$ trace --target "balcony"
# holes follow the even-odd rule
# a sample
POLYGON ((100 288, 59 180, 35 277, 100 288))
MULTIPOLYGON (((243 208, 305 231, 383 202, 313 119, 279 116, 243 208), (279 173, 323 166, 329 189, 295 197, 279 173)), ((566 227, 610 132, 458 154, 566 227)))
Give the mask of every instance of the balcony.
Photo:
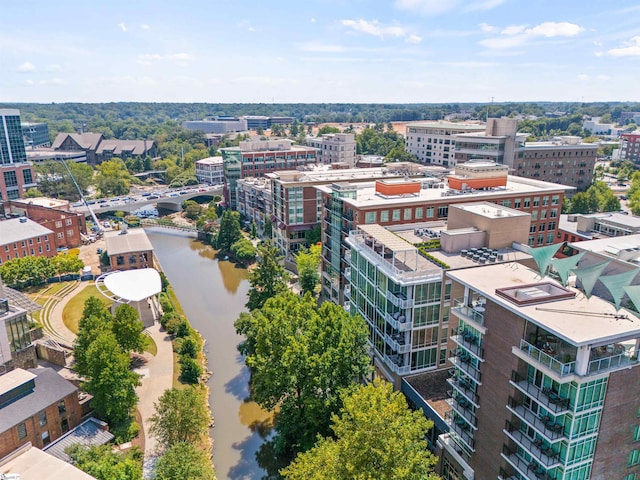
POLYGON ((481 384, 481 374, 479 370, 473 365, 472 357, 467 353, 463 351, 451 351, 452 356, 449 359, 452 364, 457 368, 461 370, 470 377, 478 384, 481 384))
POLYGON ((395 351, 401 354, 408 353, 411 351, 411 345, 405 343, 405 336, 402 334, 395 334, 391 335, 387 334, 386 333, 385 338, 386 343, 395 351))
POLYGON ((446 401, 455 411, 457 415, 462 416, 473 429, 477 431, 477 421, 474 413, 469 409, 473 407, 470 402, 463 397, 453 397, 446 400, 446 401))
POLYGON ((633 360, 634 355, 632 350, 627 351, 621 343, 607 346, 594 348, 591 349, 590 361, 588 367, 588 373, 589 375, 611 370, 626 368, 638 363, 637 355, 633 360))
POLYGON ((462 330, 456 331, 454 329, 454 334, 450 337, 455 343, 467 350, 481 361, 483 361, 484 354, 483 349, 479 346, 480 341, 479 336, 468 331, 462 330))
POLYGON ((351 286, 349 285, 345 285, 344 288, 344 295, 345 299, 350 300, 351 300, 351 286))
POLYGON ((347 281, 350 281, 351 277, 351 269, 350 267, 346 267, 344 271, 344 276, 347 281))
POLYGON ((410 331, 412 328, 412 322, 407 320, 406 316, 400 312, 396 312, 393 315, 385 312, 385 320, 396 330, 403 332, 410 331))
POLYGON ((388 297, 395 306, 404 309, 408 308, 412 308, 414 304, 414 299, 407 299, 405 294, 401 292, 388 292, 388 297))
POLYGON ((451 310, 456 316, 463 320, 474 324, 480 327, 484 331, 484 310, 480 310, 485 307, 472 307, 467 305, 460 299, 454 299, 454 306, 451 310))
POLYGON ((540 388, 530 382, 526 378, 522 377, 516 372, 512 372, 512 378, 509 382, 523 393, 535 400, 547 410, 556 416, 569 412, 569 399, 561 397, 558 394, 547 388, 540 388))
POLYGON ((509 464, 523 476, 528 479, 533 480, 555 480, 555 478, 547 474, 545 469, 534 461, 528 462, 506 446, 503 446, 503 451, 501 454, 502 458, 506 460, 509 464))
POLYGON ((350 250, 346 250, 344 254, 346 262, 349 263, 351 262, 351 252, 350 250))
POLYGON ((449 412, 445 416, 445 420, 450 427, 451 432, 455 433, 457 439, 461 441, 466 447, 468 449, 475 452, 475 443, 471 431, 471 427, 460 417, 456 415, 449 412))
POLYGON ((550 416, 538 416, 530 410, 510 397, 507 407, 508 410, 524 423, 532 427, 535 431, 546 439, 549 443, 553 443, 557 441, 565 438, 564 433, 564 428, 562 424, 557 422, 550 416))
POLYGON ((393 354, 391 355, 384 355, 384 359, 387 365, 392 371, 398 375, 405 375, 411 372, 411 367, 408 365, 404 365, 404 355, 399 355, 393 354))
POLYGON ((521 339, 519 349, 524 352, 530 357, 546 368, 551 370, 561 377, 570 375, 575 373, 575 361, 563 363, 556 358, 562 355, 562 353, 554 353, 551 351, 546 352, 529 343, 523 339, 521 339))
POLYGON ((507 436, 536 459, 537 463, 540 463, 546 470, 554 468, 561 465, 558 453, 553 449, 551 445, 547 445, 540 439, 533 440, 522 432, 508 421, 506 427, 503 431, 507 436))
POLYGON ((469 401, 477 408, 479 408, 479 400, 474 390, 473 385, 468 381, 458 376, 451 378, 447 379, 447 381, 457 392, 463 396, 469 401))

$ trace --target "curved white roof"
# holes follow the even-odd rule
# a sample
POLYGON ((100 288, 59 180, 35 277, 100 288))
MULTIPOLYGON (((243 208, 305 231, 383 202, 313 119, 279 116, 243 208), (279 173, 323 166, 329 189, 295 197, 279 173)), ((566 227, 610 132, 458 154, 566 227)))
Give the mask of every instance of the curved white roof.
POLYGON ((120 271, 101 276, 105 286, 114 296, 119 298, 128 302, 135 302, 140 301, 157 294, 161 291, 161 279, 159 273, 152 268, 124 271, 120 271))

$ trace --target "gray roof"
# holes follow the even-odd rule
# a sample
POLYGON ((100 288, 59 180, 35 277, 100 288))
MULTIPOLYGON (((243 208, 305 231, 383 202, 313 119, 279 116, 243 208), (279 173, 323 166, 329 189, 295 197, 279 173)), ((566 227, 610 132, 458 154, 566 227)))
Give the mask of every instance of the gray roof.
POLYGON ((68 137, 71 137, 81 148, 91 150, 96 150, 103 137, 103 135, 99 133, 85 133, 81 134, 73 133, 59 133, 54 141, 52 148, 55 150, 61 147, 61 146, 68 137))
POLYGON ((90 417, 75 428, 42 449, 49 454, 66 462, 71 462, 71 458, 64 452, 67 448, 73 445, 78 444, 88 447, 102 445, 109 443, 114 439, 114 435, 104 428, 106 424, 100 420, 90 417))
POLYGON ((129 229, 125 231, 115 232, 114 231, 105 233, 106 250, 110 256, 146 251, 152 251, 153 247, 142 227, 136 229, 129 229))
POLYGON ((155 145, 153 140, 127 140, 111 139, 109 140, 102 140, 95 151, 99 154, 106 152, 110 152, 115 155, 120 155, 124 153, 129 153, 133 155, 146 155, 155 145))
POLYGON ((44 227, 32 220, 25 217, 6 220, 0 222, 0 245, 6 245, 36 237, 51 234, 52 236, 54 232, 49 229, 44 227))
POLYGON ((95 478, 72 465, 64 462, 50 455, 39 449, 32 446, 30 441, 9 455, 0 460, 0 474, 17 474, 21 480, 95 480, 95 478))
POLYGON ((36 375, 35 382, 35 387, 33 392, 19 399, 0 409, 0 433, 4 432, 33 416, 47 407, 55 404, 67 396, 78 390, 74 385, 63 378, 50 368, 28 369, 28 371, 36 375))

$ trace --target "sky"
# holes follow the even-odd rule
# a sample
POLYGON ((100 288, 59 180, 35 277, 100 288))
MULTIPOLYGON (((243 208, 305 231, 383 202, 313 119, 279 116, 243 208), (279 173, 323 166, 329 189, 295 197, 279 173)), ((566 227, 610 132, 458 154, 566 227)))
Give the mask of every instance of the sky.
POLYGON ((501 102, 514 101, 640 101, 640 5, 637 1, 567 0, 233 0, 106 0, 1 0, 0 5, 0 102, 116 102, 121 101, 243 103, 337 102, 380 103, 501 102))

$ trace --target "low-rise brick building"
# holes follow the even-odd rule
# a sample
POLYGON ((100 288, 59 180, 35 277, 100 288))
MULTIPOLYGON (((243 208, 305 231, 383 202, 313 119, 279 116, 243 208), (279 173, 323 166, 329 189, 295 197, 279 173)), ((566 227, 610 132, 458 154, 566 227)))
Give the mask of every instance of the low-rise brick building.
POLYGON ((44 256, 51 257, 56 255, 56 251, 55 236, 53 231, 25 217, 3 220, 0 224, 0 265, 4 262, 14 259, 30 256, 44 256))

